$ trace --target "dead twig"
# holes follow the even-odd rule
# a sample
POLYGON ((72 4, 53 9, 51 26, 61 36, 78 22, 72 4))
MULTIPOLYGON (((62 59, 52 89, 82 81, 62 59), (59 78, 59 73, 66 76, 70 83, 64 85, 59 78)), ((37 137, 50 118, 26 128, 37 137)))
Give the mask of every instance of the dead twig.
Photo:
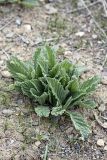
POLYGON ((6 56, 9 61, 9 56, 5 50, 3 49, 1 49, 2 53, 4 53, 6 56))
MULTIPOLYGON (((73 13, 86 9, 86 7, 80 7, 82 8, 78 8, 68 12, 66 13, 73 13)), ((99 0, 97 1, 92 3, 86 6, 89 8, 97 4, 101 3, 99 0)))
POLYGON ((9 22, 5 23, 5 25, 0 28, 0 32, 1 31, 6 27, 11 24, 14 20, 13 16, 12 18, 8 19, 8 21, 9 22))
POLYGON ((93 20, 96 26, 103 35, 105 36, 105 37, 107 41, 107 36, 104 30, 103 30, 95 19, 91 12, 86 4, 84 0, 81 0, 81 2, 82 2, 84 6, 87 10, 89 14, 93 20))
POLYGON ((106 17, 107 17, 107 2, 104 0, 100 0, 101 4, 102 3, 106 17))

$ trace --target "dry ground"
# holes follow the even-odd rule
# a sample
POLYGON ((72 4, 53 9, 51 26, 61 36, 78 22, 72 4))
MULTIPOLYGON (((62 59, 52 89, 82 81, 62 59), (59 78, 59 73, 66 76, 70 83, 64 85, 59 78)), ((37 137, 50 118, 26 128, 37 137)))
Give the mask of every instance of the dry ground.
MULTIPOLYGON (((106 38, 97 28, 92 18, 86 9, 76 10, 80 4, 77 5, 75 0, 56 0, 47 5, 42 2, 32 9, 22 8, 16 5, 1 6, 0 9, 0 80, 0 144, 0 160, 37 160, 42 159, 47 145, 48 143, 48 160, 107 160, 107 87, 107 68, 104 62, 106 62, 106 55, 107 47, 106 38), (6 68, 6 61, 11 55, 15 55, 21 59, 26 60, 30 58, 35 50, 35 48, 44 44, 46 42, 53 45, 58 44, 60 48, 59 54, 70 59, 74 63, 85 64, 89 71, 81 77, 84 78, 97 74, 102 77, 102 82, 94 95, 98 106, 95 112, 98 116, 96 120, 92 111, 84 111, 84 114, 88 119, 92 127, 92 133, 89 138, 89 139, 84 142, 79 138, 79 134, 73 129, 71 123, 63 118, 62 118, 57 126, 55 119, 51 120, 45 119, 39 119, 32 111, 29 101, 14 91, 10 93, 5 91, 5 86, 11 83, 11 79, 6 68), (105 143, 100 146, 97 143, 100 138, 105 143)), ((90 9, 93 15, 105 32, 107 31, 107 19, 104 15, 102 4, 98 4, 91 6, 90 9)))

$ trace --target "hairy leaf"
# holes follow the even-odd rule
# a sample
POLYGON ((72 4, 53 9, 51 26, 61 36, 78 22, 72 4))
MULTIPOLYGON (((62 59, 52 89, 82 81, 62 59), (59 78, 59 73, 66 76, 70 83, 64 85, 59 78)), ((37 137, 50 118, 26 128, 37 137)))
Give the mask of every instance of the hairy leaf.
POLYGON ((79 104, 80 106, 85 108, 92 109, 96 108, 96 104, 95 101, 89 100, 83 100, 85 101, 80 101, 79 104))
POLYGON ((80 89, 89 93, 95 90, 96 87, 100 81, 100 78, 97 76, 95 76, 91 78, 84 82, 82 83, 84 84, 82 84, 80 89))
POLYGON ((35 98, 38 103, 39 101, 39 104, 45 104, 46 101, 48 97, 48 95, 45 91, 42 95, 38 96, 36 90, 32 88, 30 90, 31 95, 35 98))
POLYGON ((53 94, 57 100, 58 100, 59 104, 63 104, 62 103, 65 99, 68 93, 68 91, 66 90, 64 90, 63 86, 61 84, 57 79, 53 78, 47 78, 47 81, 50 88, 53 94))
POLYGON ((35 108, 35 112, 36 112, 38 116, 43 117, 49 117, 50 111, 48 106, 38 106, 35 108))
POLYGON ((61 107, 63 106, 58 106, 60 107, 53 107, 51 113, 52 115, 56 116, 64 114, 64 113, 66 110, 61 107))
POLYGON ((52 69, 56 63, 56 54, 51 47, 47 46, 46 47, 48 57, 48 61, 50 69, 52 69))
POLYGON ((29 79, 28 73, 27 70, 28 70, 25 64, 15 57, 14 56, 11 60, 7 61, 7 66, 10 72, 14 78, 20 80, 18 81, 22 81, 22 76, 20 78, 19 74, 22 75, 27 78, 29 79))
POLYGON ((90 132, 91 132, 90 129, 89 125, 86 123, 84 119, 79 113, 75 112, 67 112, 69 115, 71 119, 71 120, 73 123, 76 130, 80 131, 81 134, 83 138, 87 138, 90 132))

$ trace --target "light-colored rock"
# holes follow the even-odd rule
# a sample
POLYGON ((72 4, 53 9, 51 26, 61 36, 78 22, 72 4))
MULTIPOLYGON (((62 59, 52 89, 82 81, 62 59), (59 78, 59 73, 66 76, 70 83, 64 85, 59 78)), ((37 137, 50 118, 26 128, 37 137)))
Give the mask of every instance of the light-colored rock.
POLYGON ((104 148, 105 151, 107 151, 107 144, 104 148))
POLYGON ((107 76, 103 76, 101 82, 102 84, 107 85, 107 76))
POLYGON ((97 109, 101 112, 104 112, 106 108, 104 104, 101 104, 99 108, 97 109))
POLYGON ((103 125, 104 128, 107 129, 107 122, 104 122, 103 125))
POLYGON ((72 54, 72 52, 70 51, 65 51, 64 54, 66 56, 71 56, 72 54))
POLYGON ((98 36, 95 34, 93 34, 92 37, 93 39, 97 39, 98 36))
POLYGON ((97 145, 100 146, 102 146, 103 148, 104 144, 104 140, 102 139, 98 139, 97 141, 97 145))
POLYGON ((42 143, 40 141, 36 141, 35 144, 37 147, 42 143))
POLYGON ((5 109, 1 112, 6 116, 10 116, 15 112, 9 109, 5 109))
POLYGON ((24 43, 29 44, 29 40, 25 37, 22 36, 21 38, 24 43))
POLYGON ((17 26, 20 26, 21 24, 22 23, 20 18, 17 18, 15 23, 16 23, 17 26))
POLYGON ((4 62, 3 60, 0 60, 0 66, 2 66, 4 62))
POLYGON ((46 13, 52 15, 50 14, 55 14, 59 11, 58 10, 49 4, 47 4, 45 5, 46 13))
POLYGON ((11 32, 7 34, 6 33, 6 38, 11 38, 15 35, 13 34, 15 33, 11 32))
POLYGON ((71 134, 74 129, 75 128, 71 127, 67 129, 66 132, 67 134, 71 134))
POLYGON ((24 26, 25 32, 31 32, 32 28, 30 24, 25 24, 24 26))
POLYGON ((6 72, 5 70, 1 72, 1 75, 6 78, 10 78, 11 76, 11 75, 7 70, 6 72))
POLYGON ((77 32, 75 35, 79 37, 82 37, 86 34, 83 32, 77 32))

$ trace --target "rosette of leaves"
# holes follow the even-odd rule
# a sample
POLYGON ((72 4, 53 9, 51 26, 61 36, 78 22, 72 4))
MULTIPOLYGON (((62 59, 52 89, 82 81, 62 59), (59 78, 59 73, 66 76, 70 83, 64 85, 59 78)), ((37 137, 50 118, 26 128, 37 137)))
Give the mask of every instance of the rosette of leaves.
POLYGON ((31 61, 23 62, 18 59, 15 57, 11 58, 7 63, 7 66, 15 81, 15 85, 16 89, 24 94, 37 103, 37 105, 35 108, 35 112, 36 112, 38 116, 43 117, 41 116, 47 117, 52 115, 57 116, 61 116, 64 114, 70 117, 71 120, 76 130, 80 131, 81 134, 84 138, 87 137, 90 132, 90 127, 84 119, 82 115, 76 111, 76 108, 79 107, 89 108, 92 109, 96 107, 96 106, 95 102, 88 98, 89 95, 94 91, 95 91, 97 85, 100 81, 100 78, 97 76, 92 77, 84 81, 85 82, 81 81, 80 76, 85 69, 84 67, 77 66, 72 64, 68 59, 64 59, 63 61, 58 60, 57 58, 56 51, 54 48, 48 46, 44 46, 46 47, 38 48, 36 51, 31 61))
POLYGON ((35 5, 37 1, 38 0, 0 0, 0 2, 1 4, 6 3, 4 4, 9 3, 16 3, 26 6, 31 7, 35 5))

